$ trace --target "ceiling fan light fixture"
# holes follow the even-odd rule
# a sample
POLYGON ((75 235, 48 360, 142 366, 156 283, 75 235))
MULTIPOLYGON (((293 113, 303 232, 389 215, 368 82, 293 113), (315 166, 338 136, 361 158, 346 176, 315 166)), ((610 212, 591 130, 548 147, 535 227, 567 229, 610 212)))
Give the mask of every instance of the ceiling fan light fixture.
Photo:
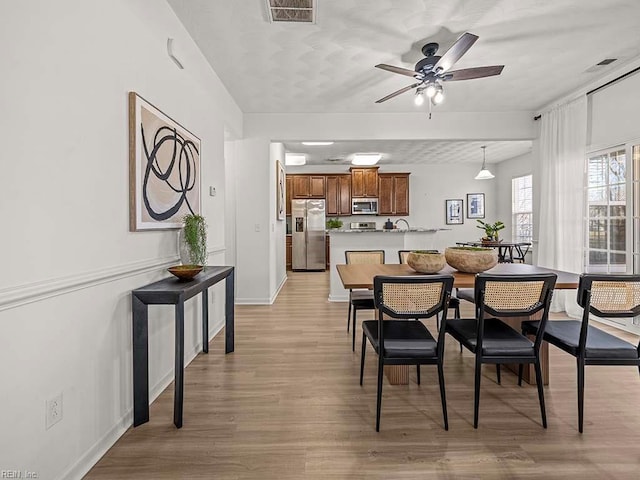
POLYGON ((302 154, 289 153, 285 153, 285 165, 290 166, 301 166, 306 164, 306 156, 302 154))
POLYGON ((306 146, 327 146, 332 145, 335 143, 332 141, 303 141, 302 144, 306 146))
POLYGON ((414 99, 414 102, 416 106, 420 106, 423 105, 424 101, 424 97, 423 92, 420 88, 416 92, 414 99))
POLYGON ((483 180, 492 179, 496 177, 486 168, 486 146, 481 146, 481 147, 483 151, 483 163, 480 172, 475 176, 475 180, 483 180))
POLYGON ((354 154, 351 164, 361 166, 366 166, 375 165, 380 160, 382 155, 378 153, 368 153, 366 154, 354 154))
POLYGON ((431 83, 426 87, 425 92, 428 98, 433 98, 437 91, 435 84, 431 83))
POLYGON ((444 100, 444 94, 441 86, 436 92, 433 97, 432 99, 433 103, 437 105, 443 102, 444 100))

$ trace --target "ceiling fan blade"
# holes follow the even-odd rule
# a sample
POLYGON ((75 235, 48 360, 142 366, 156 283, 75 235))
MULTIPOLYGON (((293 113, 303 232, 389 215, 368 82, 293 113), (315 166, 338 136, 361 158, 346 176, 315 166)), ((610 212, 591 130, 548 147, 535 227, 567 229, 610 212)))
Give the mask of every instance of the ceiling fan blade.
POLYGON ((465 54, 478 39, 480 37, 467 32, 462 35, 445 53, 435 65, 434 70, 440 68, 442 72, 446 72, 452 66, 465 54))
POLYGON ((500 75, 505 65, 497 65, 495 66, 489 66, 470 68, 452 71, 447 72, 443 77, 443 81, 455 81, 473 79, 493 76, 500 75))
POLYGON ((420 85, 420 83, 415 83, 415 84, 405 87, 382 98, 376 101, 375 103, 381 103, 386 101, 397 96, 410 90, 420 85))
POLYGON ((374 67, 378 68, 394 73, 396 73, 412 77, 415 77, 418 73, 413 70, 411 70, 403 68, 385 64, 379 64, 374 67))

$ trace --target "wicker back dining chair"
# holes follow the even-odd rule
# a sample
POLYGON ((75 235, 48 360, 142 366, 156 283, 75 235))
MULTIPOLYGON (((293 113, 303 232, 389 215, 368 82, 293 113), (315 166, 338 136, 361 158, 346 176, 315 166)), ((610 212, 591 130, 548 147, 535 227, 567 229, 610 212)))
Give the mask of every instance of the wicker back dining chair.
MULTIPOLYGON (((602 318, 615 318, 634 317, 640 315, 640 275, 610 275, 582 274, 579 281, 577 301, 583 309, 582 321, 574 320, 549 321, 544 332, 544 340, 552 344, 575 357, 577 361, 578 417, 579 432, 583 433, 584 403, 584 365, 618 365, 637 366, 640 373, 640 342, 636 346, 589 324, 590 315, 602 318)), ((526 334, 537 334, 541 329, 540 323, 535 320, 522 323, 522 331, 526 334)))
MULTIPOLYGON (((460 318, 460 301, 456 296, 452 296, 449 303, 449 308, 454 309, 455 318, 460 318)), ((412 250, 398 250, 399 262, 401 264, 406 264, 408 255, 412 250)), ((424 250, 424 252, 433 253, 439 253, 438 250, 424 250)))
POLYGON ((481 373, 482 363, 496 364, 499 384, 499 364, 519 364, 519 385, 521 385, 522 372, 524 364, 534 364, 543 428, 547 427, 540 359, 539 353, 545 326, 547 322, 551 298, 557 277, 554 273, 523 275, 501 275, 481 273, 475 278, 476 319, 454 319, 447 322, 447 331, 466 348, 475 354, 474 429, 478 426, 481 373), (541 312, 540 333, 533 341, 496 317, 525 317, 541 312))
POLYGON ((454 280, 451 275, 431 275, 429 276, 374 276, 374 299, 378 314, 377 320, 364 320, 363 325, 363 336, 361 354, 360 386, 363 382, 366 343, 368 339, 378 356, 376 426, 376 432, 380 427, 380 420, 384 365, 417 365, 417 383, 420 384, 420 364, 437 364, 444 424, 444 428, 448 431, 448 423, 443 366, 444 344, 447 308, 454 280), (442 315, 442 326, 436 340, 420 320, 432 317, 438 314, 442 315), (384 319, 385 315, 392 318, 384 319))
MULTIPOLYGON (((349 302, 347 328, 348 333, 351 321, 353 323, 352 336, 352 351, 355 351, 356 324, 357 310, 375 310, 372 290, 357 290, 349 289, 349 302)), ((385 264, 385 250, 349 250, 345 252, 345 259, 347 264, 385 264)))

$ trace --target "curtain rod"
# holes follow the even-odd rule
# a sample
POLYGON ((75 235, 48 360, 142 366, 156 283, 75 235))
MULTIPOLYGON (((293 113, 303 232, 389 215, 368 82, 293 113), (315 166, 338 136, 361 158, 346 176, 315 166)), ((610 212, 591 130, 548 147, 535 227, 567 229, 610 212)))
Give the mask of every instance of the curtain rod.
MULTIPOLYGON (((631 75, 639 71, 640 71, 640 66, 639 66, 603 84, 585 93, 587 96, 592 94, 610 85, 631 75)), ((534 116, 533 120, 536 121, 540 119, 542 115, 538 114, 539 115, 534 116)))

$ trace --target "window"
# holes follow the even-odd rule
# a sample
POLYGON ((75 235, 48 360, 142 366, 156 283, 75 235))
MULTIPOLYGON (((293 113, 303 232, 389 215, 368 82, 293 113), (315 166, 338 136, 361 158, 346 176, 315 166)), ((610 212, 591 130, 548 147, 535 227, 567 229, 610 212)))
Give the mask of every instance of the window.
POLYGON ((626 184, 627 180, 626 165, 626 150, 623 146, 611 150, 593 154, 587 159, 587 183, 586 187, 587 221, 587 232, 585 262, 587 272, 618 273, 627 272, 627 230, 626 226, 627 198, 626 184))
POLYGON ((512 179, 512 237, 515 242, 531 242, 533 235, 533 214, 532 175, 527 175, 518 177, 512 179))

